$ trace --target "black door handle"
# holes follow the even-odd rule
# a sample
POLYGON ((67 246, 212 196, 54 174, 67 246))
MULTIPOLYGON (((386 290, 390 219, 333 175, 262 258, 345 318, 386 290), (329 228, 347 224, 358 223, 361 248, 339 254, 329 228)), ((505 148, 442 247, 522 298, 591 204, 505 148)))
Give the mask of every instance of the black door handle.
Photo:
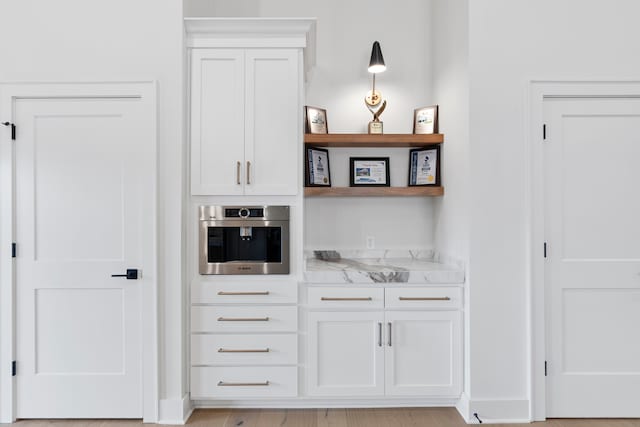
POLYGON ((137 280, 138 278, 138 269, 127 269, 125 274, 112 274, 111 277, 124 277, 128 280, 137 280))

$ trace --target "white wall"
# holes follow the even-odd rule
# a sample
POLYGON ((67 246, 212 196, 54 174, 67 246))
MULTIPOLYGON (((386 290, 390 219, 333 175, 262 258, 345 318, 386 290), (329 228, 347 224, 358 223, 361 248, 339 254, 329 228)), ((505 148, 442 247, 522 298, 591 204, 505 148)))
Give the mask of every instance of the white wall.
POLYGON ((158 80, 159 172, 159 200, 158 204, 160 313, 160 394, 162 399, 181 399, 183 393, 181 344, 183 332, 181 290, 181 228, 182 160, 183 156, 182 131, 182 39, 182 2, 167 0, 117 0, 103 1, 59 0, 54 2, 38 0, 3 1, 0 20, 0 81, 81 81, 158 80))
MULTIPOLYGON (((380 41, 388 71, 378 75, 376 85, 389 104, 382 117, 385 133, 412 133, 413 109, 433 103, 432 91, 430 17, 432 12, 431 1, 417 0, 397 0, 392 3, 380 0, 321 1, 303 0, 250 0, 239 2, 220 0, 185 0, 185 16, 200 16, 317 17, 317 60, 306 88, 306 104, 327 109, 329 131, 333 133, 350 132, 366 133, 372 115, 365 107, 364 96, 371 87, 371 75, 367 70, 373 41, 380 41)), ((366 235, 375 237, 377 248, 432 248, 434 240, 434 200, 429 198, 307 198, 305 202, 305 247, 310 248, 364 248, 366 235), (393 228, 388 226, 393 221, 393 228)), ((334 186, 348 186, 348 157, 358 155, 387 156, 391 153, 391 186, 407 186, 408 149, 400 150, 331 150, 331 173, 334 186)))
MULTIPOLYGON (((468 51, 469 47, 468 30, 468 0, 434 0, 430 38, 433 45, 433 83, 434 99, 442 112, 439 122, 440 132, 445 134, 442 156, 442 179, 446 184, 445 195, 436 201, 436 212, 435 235, 436 247, 443 252, 468 263, 470 218, 469 213, 469 118, 468 51)), ((469 336, 472 326, 469 322, 469 287, 467 285, 465 299, 465 392, 469 391, 469 336)), ((466 284, 470 284, 468 272, 466 284)))
POLYGON ((528 307, 527 196, 529 191, 526 184, 528 83, 530 79, 561 80, 637 80, 640 75, 640 27, 636 24, 640 11, 640 2, 633 0, 613 0, 606 3, 580 0, 526 0, 515 2, 511 0, 475 0, 469 2, 470 38, 470 122, 471 243, 470 247, 471 295, 471 367, 470 390, 472 402, 477 401, 476 410, 487 418, 505 418, 511 410, 513 417, 528 418, 529 380, 528 344, 529 340, 528 307), (482 404, 484 399, 503 403, 496 406, 482 404))

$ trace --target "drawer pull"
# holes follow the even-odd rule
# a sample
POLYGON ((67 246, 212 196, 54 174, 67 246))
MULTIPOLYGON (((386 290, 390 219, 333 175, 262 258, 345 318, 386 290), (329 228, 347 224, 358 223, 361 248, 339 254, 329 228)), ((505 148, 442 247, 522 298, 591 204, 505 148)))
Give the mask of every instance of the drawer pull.
POLYGON ((226 386, 250 387, 253 386, 269 386, 270 382, 269 381, 254 383, 249 382, 245 383, 236 383, 219 381, 217 385, 221 387, 226 386))
POLYGON ((321 301, 372 301, 372 297, 321 297, 321 301))
POLYGON ((238 321, 242 322, 247 321, 270 321, 269 317, 259 318, 231 318, 219 317, 217 320, 221 322, 228 321, 238 321))
POLYGON ((260 349, 229 349, 219 348, 217 353, 266 353, 270 352, 270 348, 260 349))
POLYGON ((216 295, 223 296, 245 296, 266 295, 264 296, 269 295, 269 291, 262 291, 238 292, 234 292, 220 291, 216 295))
POLYGON ((444 297, 404 297, 400 296, 399 299, 401 301, 447 301, 451 300, 451 298, 446 296, 444 297))

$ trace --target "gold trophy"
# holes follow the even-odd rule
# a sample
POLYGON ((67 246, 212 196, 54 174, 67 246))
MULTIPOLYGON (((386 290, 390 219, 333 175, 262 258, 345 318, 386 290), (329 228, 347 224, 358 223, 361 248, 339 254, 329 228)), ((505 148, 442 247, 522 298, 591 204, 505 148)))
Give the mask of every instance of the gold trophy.
POLYGON ((370 112, 373 114, 373 120, 369 122, 368 129, 368 134, 383 134, 383 122, 379 119, 387 104, 386 100, 383 100, 380 92, 376 90, 375 86, 376 74, 385 71, 386 69, 379 42, 375 41, 372 48, 370 63, 368 69, 373 75, 373 84, 372 89, 365 97, 365 103, 370 112))

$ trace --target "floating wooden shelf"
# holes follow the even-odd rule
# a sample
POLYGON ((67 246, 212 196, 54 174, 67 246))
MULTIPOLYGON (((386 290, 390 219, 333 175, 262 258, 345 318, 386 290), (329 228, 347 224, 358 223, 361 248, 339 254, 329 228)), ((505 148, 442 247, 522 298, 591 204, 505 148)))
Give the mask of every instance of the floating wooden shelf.
POLYGON ((419 147, 431 144, 440 144, 444 142, 444 134, 340 134, 336 134, 305 134, 304 139, 305 144, 311 144, 323 147, 419 147))
POLYGON ((371 196, 392 196, 405 197, 418 196, 422 197, 429 196, 440 196, 444 195, 444 187, 440 186, 429 186, 427 187, 305 187, 304 194, 307 197, 334 197, 338 196, 348 197, 371 196))

